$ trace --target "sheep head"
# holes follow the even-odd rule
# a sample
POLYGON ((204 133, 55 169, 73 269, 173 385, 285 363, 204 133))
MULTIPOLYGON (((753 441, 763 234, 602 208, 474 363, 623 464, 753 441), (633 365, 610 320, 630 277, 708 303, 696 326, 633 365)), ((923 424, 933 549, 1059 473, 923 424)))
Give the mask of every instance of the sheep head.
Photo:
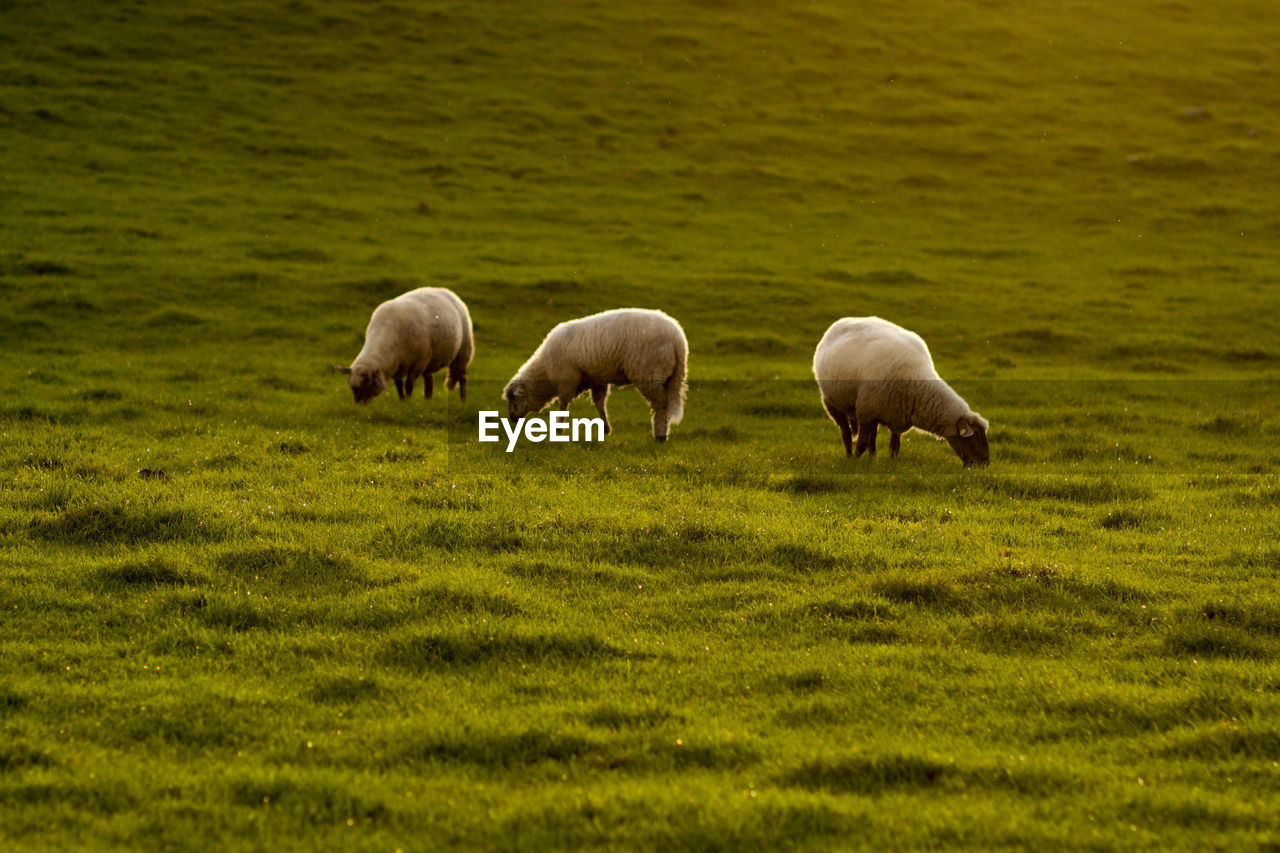
POLYGON ((965 467, 975 465, 984 466, 989 464, 990 458, 989 446, 987 436, 988 422, 975 412, 961 417, 956 421, 954 432, 945 436, 947 441, 960 458, 965 467))
POLYGON ((539 412, 555 394, 554 382, 516 378, 511 380, 503 390, 503 398, 508 402, 509 419, 514 420, 539 412))
POLYGON ((372 369, 362 365, 357 365, 349 367, 336 369, 348 375, 348 384, 352 391, 355 402, 364 405, 386 389, 386 377, 382 371, 372 369))

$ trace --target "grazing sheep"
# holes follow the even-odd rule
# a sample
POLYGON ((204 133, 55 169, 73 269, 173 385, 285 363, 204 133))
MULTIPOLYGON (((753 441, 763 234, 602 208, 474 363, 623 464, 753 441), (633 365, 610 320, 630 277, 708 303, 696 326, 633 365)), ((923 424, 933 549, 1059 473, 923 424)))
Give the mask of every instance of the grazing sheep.
POLYGON ((865 451, 875 454, 876 430, 881 423, 890 429, 890 450, 895 457, 899 451, 901 434, 914 427, 946 439, 966 466, 989 463, 988 423, 937 375, 926 344, 919 335, 878 317, 842 318, 831 325, 817 346, 812 367, 826 409, 839 428, 847 456, 853 456, 853 434, 857 435, 857 457, 865 451))
POLYGON ((669 426, 682 420, 686 384, 688 344, 680 325, 671 317, 658 310, 630 308, 611 310, 561 323, 554 328, 502 391, 512 420, 540 411, 554 398, 558 398, 558 407, 566 410, 572 400, 588 389, 608 435, 611 430, 606 408, 610 385, 634 384, 648 403, 652 413, 652 433, 656 441, 665 442, 669 426))
POLYGON ((374 311, 367 328, 363 348, 349 367, 335 366, 335 370, 348 375, 348 382, 357 403, 366 403, 385 389, 388 377, 393 379, 401 400, 411 397, 415 381, 421 376, 424 384, 424 395, 429 399, 433 392, 433 373, 447 366, 446 389, 458 388, 462 401, 466 399, 467 368, 474 352, 472 323, 466 305, 451 290, 444 288, 419 288, 380 304, 374 311))

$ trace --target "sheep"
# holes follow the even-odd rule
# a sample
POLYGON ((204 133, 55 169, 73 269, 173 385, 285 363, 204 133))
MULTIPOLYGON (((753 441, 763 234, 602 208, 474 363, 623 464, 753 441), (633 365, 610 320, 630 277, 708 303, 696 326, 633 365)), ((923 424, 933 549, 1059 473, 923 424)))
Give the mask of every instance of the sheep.
POLYGON ((926 345, 919 335, 878 317, 846 317, 831 324, 816 348, 813 369, 825 409, 840 430, 846 456, 854 456, 853 437, 856 431, 858 458, 866 451, 875 456, 877 427, 882 423, 890 429, 890 454, 899 454, 901 434, 914 427, 947 440, 965 466, 989 464, 988 421, 974 411, 938 376, 926 345))
POLYGON ((385 390, 388 377, 393 379, 401 401, 409 398, 419 377, 423 378, 424 396, 429 399, 433 393, 433 373, 447 366, 446 390, 458 388, 461 400, 466 401, 467 367, 474 353, 473 330, 468 308, 450 289, 425 287, 416 289, 384 302, 375 308, 366 330, 364 346, 350 366, 334 366, 337 371, 346 374, 356 403, 364 404, 385 390))
POLYGON ((677 321, 661 311, 624 307, 557 324, 502 391, 512 420, 540 411, 555 397, 559 408, 567 409, 571 401, 589 389, 607 435, 611 432, 606 405, 611 386, 634 384, 651 408, 653 438, 658 442, 666 442, 670 425, 681 422, 685 400, 688 350, 687 340, 677 321))

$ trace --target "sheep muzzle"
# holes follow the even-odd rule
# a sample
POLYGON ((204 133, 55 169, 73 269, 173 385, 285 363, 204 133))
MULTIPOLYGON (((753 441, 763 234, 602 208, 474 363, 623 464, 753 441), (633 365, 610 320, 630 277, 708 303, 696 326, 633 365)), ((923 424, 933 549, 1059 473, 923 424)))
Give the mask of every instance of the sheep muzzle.
POLYGON ((959 457, 965 467, 989 465, 990 458, 989 447, 986 434, 981 430, 977 430, 967 437, 953 436, 946 439, 948 443, 959 457))

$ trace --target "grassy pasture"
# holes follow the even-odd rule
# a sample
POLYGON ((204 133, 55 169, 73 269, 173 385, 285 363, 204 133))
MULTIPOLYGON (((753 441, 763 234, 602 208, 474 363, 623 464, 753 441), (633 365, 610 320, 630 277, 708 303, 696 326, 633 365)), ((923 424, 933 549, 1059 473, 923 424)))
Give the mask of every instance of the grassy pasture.
POLYGON ((1268 849, 1280 844, 1280 305, 1279 18, 1269 2, 790 3, 401 2, 9 2, 0 11, 0 845, 23 849, 803 849, 1042 846, 1268 849), (661 308, 680 319, 690 339, 692 384, 685 422, 655 447, 638 394, 621 389, 610 404, 615 432, 603 446, 521 445, 514 454, 475 441, 476 416, 555 321, 627 303, 661 308), (813 346, 833 318, 870 312, 901 322, 929 340, 940 372, 992 423, 992 466, 964 471, 944 443, 909 434, 899 460, 846 461, 808 373, 813 346), (478 334, 470 397, 356 405, 330 365, 350 361, 376 303, 418 284, 450 285, 471 306, 478 334))

